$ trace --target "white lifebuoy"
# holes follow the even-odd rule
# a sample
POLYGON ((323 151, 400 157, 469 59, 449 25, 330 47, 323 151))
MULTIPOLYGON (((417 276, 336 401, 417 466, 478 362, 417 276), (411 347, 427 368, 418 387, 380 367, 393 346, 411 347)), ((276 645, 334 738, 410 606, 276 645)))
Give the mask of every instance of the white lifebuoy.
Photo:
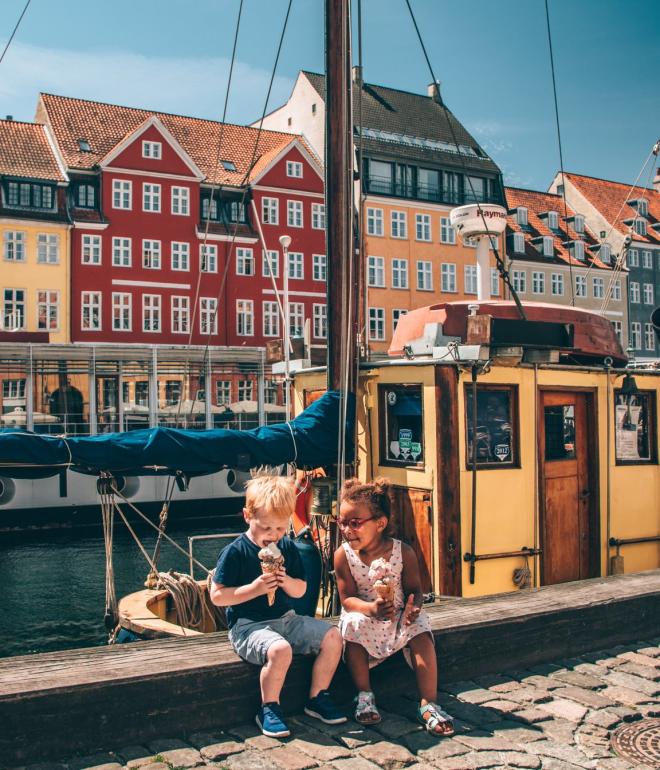
POLYGON ((12 501, 15 495, 16 487, 14 480, 6 477, 0 477, 0 505, 6 504, 12 501))

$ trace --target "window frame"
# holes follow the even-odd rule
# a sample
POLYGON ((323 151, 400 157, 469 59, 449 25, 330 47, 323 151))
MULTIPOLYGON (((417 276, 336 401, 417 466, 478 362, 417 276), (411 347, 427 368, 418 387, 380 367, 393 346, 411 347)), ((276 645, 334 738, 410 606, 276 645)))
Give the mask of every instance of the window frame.
POLYGON ((190 216, 190 188, 186 186, 172 186, 170 194, 171 200, 171 214, 175 216, 190 216), (175 207, 179 209, 181 210, 175 210, 175 207))
POLYGON ((319 230, 325 230, 325 204, 313 202, 311 206, 311 223, 312 229, 319 230))
POLYGON ((304 227, 304 209, 302 201, 294 199, 287 199, 287 226, 299 229, 304 227))
POLYGON ((261 200, 261 220, 262 224, 275 225, 279 225, 279 199, 274 197, 268 197, 264 196, 261 200))
POLYGON ((132 199, 133 185, 131 180, 116 178, 112 178, 112 197, 111 208, 115 210, 121 210, 132 211, 132 199))
POLYGON ((112 311, 111 318, 111 330, 114 332, 132 332, 132 300, 133 296, 131 292, 119 291, 113 291, 111 297, 111 307, 112 311), (115 311, 117 308, 120 312, 120 316, 119 320, 122 321, 124 311, 128 310, 128 327, 120 326, 115 326, 115 311), (129 302, 125 303, 120 300, 127 298, 129 302))
POLYGON ((142 158, 153 160, 162 160, 162 142, 147 140, 142 140, 142 158))
POLYGON ((148 182, 144 182, 142 185, 142 212, 147 213, 161 213, 162 209, 162 185, 158 183, 148 182))
POLYGON ((378 383, 378 417, 379 439, 379 450, 378 465, 385 467, 423 469, 425 465, 425 456, 427 449, 424 432, 424 413, 425 409, 424 398, 424 388, 423 383, 378 383), (419 392, 420 397, 421 419, 422 431, 420 436, 422 447, 421 459, 416 461, 388 459, 388 446, 389 442, 387 428, 387 391, 405 392, 419 392))
POLYGON ((391 237, 400 240, 407 240, 407 212, 404 210, 395 210, 390 210, 390 233, 391 237))
POLYGON ((417 260, 416 261, 416 291, 425 291, 433 292, 433 264, 431 260, 417 260), (424 285, 420 281, 420 275, 426 277, 428 274, 428 286, 424 285))
POLYGON ((614 422, 615 466, 640 466, 658 465, 657 405, 657 394, 655 390, 645 389, 639 389, 639 393, 648 397, 648 402, 649 406, 647 418, 649 435, 649 459, 630 460, 620 459, 617 447, 616 431, 617 433, 616 419, 617 396, 623 395, 620 388, 615 388, 612 395, 614 402, 613 414, 612 418, 614 422))
MULTIPOLYGON (((489 384, 477 384, 477 399, 480 392, 509 392, 511 396, 511 417, 512 435, 511 446, 513 458, 511 462, 489 462, 477 461, 476 466, 477 470, 514 469, 521 469, 520 448, 520 426, 519 403, 519 390, 516 384, 489 384)), ((468 392, 472 393, 472 384, 465 382, 463 395, 464 411, 465 452, 464 456, 465 470, 472 471, 472 465, 469 455, 469 437, 470 417, 468 407, 468 392)))
POLYGON ((303 163, 299 161, 286 160, 286 176, 292 178, 302 179, 304 171, 303 170, 303 163))

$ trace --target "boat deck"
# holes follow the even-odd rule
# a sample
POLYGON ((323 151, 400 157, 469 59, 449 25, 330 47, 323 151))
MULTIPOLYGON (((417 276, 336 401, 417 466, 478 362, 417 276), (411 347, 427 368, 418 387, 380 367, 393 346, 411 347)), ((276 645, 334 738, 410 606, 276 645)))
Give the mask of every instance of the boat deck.
MULTIPOLYGON (((93 751, 152 737, 218 728, 251 720, 258 697, 258 669, 239 660, 231 648, 225 632, 192 638, 172 639, 0 659, 0 756, 7 764, 41 760, 40 749, 47 745, 50 757, 93 751)), ((660 635, 660 570, 544 587, 537 591, 467 599, 446 599, 427 607, 436 640, 442 682, 455 681, 512 668, 520 669, 543 662, 660 635)), ((282 697, 285 710, 299 710, 305 699, 310 660, 295 659, 282 697)), ((399 655, 378 669, 374 684, 379 692, 393 693, 411 687, 410 675, 391 675, 406 669, 399 655)), ((346 671, 340 671, 334 684, 341 695, 351 692, 346 671)))

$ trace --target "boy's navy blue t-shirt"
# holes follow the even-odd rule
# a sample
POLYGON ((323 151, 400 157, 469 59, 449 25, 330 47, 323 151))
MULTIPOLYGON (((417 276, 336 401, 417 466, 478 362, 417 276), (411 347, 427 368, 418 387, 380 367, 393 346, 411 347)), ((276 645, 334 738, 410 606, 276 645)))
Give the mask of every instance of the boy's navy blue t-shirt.
MULTIPOLYGON (((230 587, 242 586, 250 583, 262 574, 261 563, 258 557, 260 548, 248 538, 247 534, 243 533, 221 552, 213 578, 216 583, 230 587)), ((277 619, 292 608, 288 594, 279 587, 275 593, 275 600, 272 606, 268 606, 268 598, 266 594, 236 605, 225 608, 229 629, 240 619, 245 618, 255 621, 277 619)), ((287 575, 294 578, 305 579, 304 567, 298 550, 293 540, 286 536, 276 544, 284 556, 284 567, 287 575)))

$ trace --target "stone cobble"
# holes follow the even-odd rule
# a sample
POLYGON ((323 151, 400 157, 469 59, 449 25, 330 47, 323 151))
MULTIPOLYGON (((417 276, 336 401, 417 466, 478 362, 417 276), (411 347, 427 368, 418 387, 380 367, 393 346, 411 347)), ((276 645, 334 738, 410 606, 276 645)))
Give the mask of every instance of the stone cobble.
POLYGON ((352 721, 342 725, 327 725, 300 713, 289 718, 293 737, 281 741, 261 735, 255 724, 243 724, 217 731, 167 738, 61 761, 50 759, 45 749, 43 762, 15 770, 186 770, 191 767, 218 770, 479 770, 483 768, 516 768, 534 770, 627 770, 642 767, 617 756, 610 746, 611 733, 625 723, 660 714, 660 639, 617 647, 571 659, 444 685, 437 701, 455 717, 456 736, 439 740, 425 731, 415 720, 415 701, 401 697, 381 699, 382 723, 366 728, 352 721))

